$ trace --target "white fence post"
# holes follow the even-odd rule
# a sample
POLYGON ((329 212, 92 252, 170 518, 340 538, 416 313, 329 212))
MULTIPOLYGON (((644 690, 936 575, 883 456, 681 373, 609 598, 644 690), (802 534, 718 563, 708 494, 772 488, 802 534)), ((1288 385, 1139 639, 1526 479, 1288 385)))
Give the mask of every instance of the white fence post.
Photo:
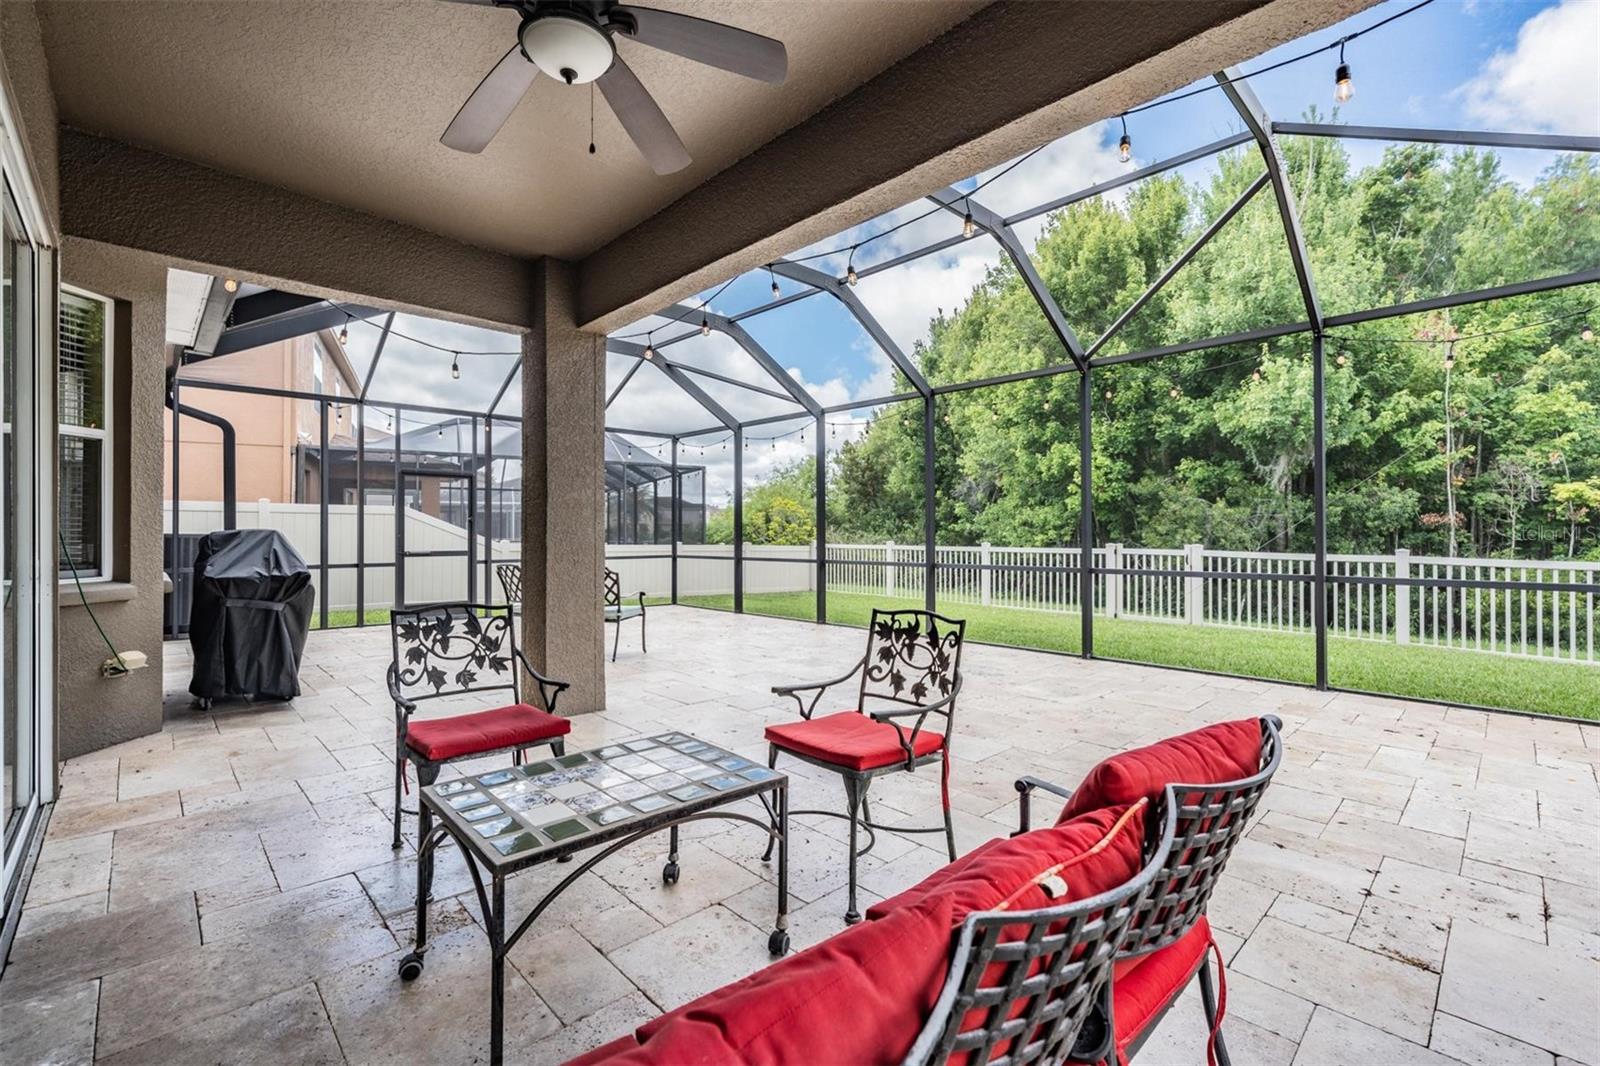
POLYGON ((817 555, 817 543, 814 538, 809 545, 808 558, 813 561, 808 564, 808 591, 816 591, 816 578, 817 568, 815 562, 817 555))
POLYGON ((891 540, 885 543, 884 590, 885 597, 892 597, 895 593, 896 578, 895 555, 895 543, 891 540))
POLYGON ((991 543, 986 541, 980 544, 980 602, 984 605, 990 605, 992 594, 992 583, 990 567, 992 560, 991 543))
MULTIPOLYGON (((1411 608, 1411 586, 1404 584, 1395 584, 1396 615, 1395 622, 1396 639, 1398 644, 1409 644, 1411 640, 1411 608)), ((1410 552, 1406 549, 1397 549, 1394 554, 1394 577, 1402 581, 1409 576, 1409 564, 1410 552)))
MULTIPOLYGON (((1105 591, 1107 617, 1114 619, 1120 617, 1123 603, 1124 574, 1116 572, 1106 574, 1105 591)), ((1117 571, 1122 568, 1122 544, 1118 542, 1111 542, 1106 545, 1106 566, 1108 570, 1117 571)), ((1092 549, 1088 558, 1092 560, 1092 549)))
MULTIPOLYGON (((1203 578, 1196 576, 1187 576, 1184 580, 1184 619, 1187 624, 1196 625, 1203 621, 1203 578)), ((1192 573, 1197 573, 1203 569, 1203 544, 1186 544, 1184 568, 1192 573)))
POLYGON ((267 498, 259 498, 257 502, 257 528, 271 528, 270 520, 271 508, 271 501, 267 498))

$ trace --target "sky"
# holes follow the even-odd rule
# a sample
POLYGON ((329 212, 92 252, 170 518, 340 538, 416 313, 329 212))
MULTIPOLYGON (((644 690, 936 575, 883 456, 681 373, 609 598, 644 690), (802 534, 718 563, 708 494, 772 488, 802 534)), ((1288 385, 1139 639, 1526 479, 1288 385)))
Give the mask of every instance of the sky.
MULTIPOLYGON (((1600 135, 1600 0, 1439 0, 1347 45, 1345 57, 1354 75, 1355 97, 1333 114, 1335 52, 1326 52, 1249 80, 1274 119, 1455 129, 1600 135)), ((1027 156, 957 184, 985 206, 1004 217, 1242 130, 1222 92, 1210 90, 1127 117, 1134 158, 1125 165, 1116 159, 1121 124, 1115 119, 1074 131, 1027 156)), ((805 388, 825 406, 882 398, 892 391, 891 362, 836 299, 818 293, 740 323, 805 388)), ((450 377, 451 354, 391 335, 368 396, 376 400, 485 410, 518 362, 516 336, 400 314, 393 327, 403 335, 462 352, 460 379, 450 377)), ((957 311, 1002 252, 990 237, 985 236, 861 280, 855 292, 900 348, 912 355, 936 313, 957 311)), ((907 226, 857 249, 853 265, 862 268, 960 232, 960 218, 919 201, 792 254, 811 265, 839 277, 847 270, 848 247, 911 218, 907 226)), ((608 426, 679 434, 718 424, 654 365, 644 365, 608 407, 608 426)), ((688 336, 661 349, 673 361, 778 390, 731 338, 653 315, 612 334, 641 344, 688 336)), ((750 486, 814 451, 816 431, 807 418, 748 429, 745 480, 750 486)), ((771 300, 771 283, 790 295, 801 286, 758 269, 698 295, 716 314, 735 315, 771 300)), ((1246 73, 1335 40, 1406 9, 1416 0, 1392 0, 1239 65, 1246 73)), ((732 455, 720 430, 686 440, 680 461, 706 465, 709 502, 724 503, 732 487, 732 455)), ((692 380, 740 420, 800 412, 791 402, 697 375, 692 380)), ((1556 157, 1548 151, 1500 151, 1503 173, 1527 184, 1556 157)), ((867 407, 829 416, 830 450, 860 435, 873 411, 867 407)), ((348 349, 359 373, 365 373, 380 333, 375 323, 352 323, 348 349)), ((1375 162, 1386 146, 1381 142, 1345 141, 1355 167, 1375 162)), ((615 391, 637 359, 607 355, 608 394, 615 391)), ((1045 222, 1041 216, 1013 227, 1031 250, 1045 222)), ((1201 160, 1177 171, 1193 183, 1207 179, 1215 164, 1201 160)), ((521 382, 513 380, 497 412, 517 415, 521 382)), ((640 435, 631 441, 666 457, 667 449, 640 435)))

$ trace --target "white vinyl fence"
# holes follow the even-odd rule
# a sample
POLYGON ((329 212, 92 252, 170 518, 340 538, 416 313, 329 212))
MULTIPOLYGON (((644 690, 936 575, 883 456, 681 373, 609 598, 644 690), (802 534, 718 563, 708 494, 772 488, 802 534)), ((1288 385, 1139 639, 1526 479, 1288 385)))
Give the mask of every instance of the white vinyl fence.
MULTIPOLYGON (((1403 550, 1384 555, 1328 556, 1328 632, 1343 637, 1600 664, 1596 648, 1596 601, 1600 596, 1600 563, 1417 556, 1403 550), (1508 587, 1472 587, 1475 582, 1496 582, 1508 587)), ((1093 610, 1101 617, 1277 631, 1309 631, 1312 619, 1312 556, 1308 553, 1233 552, 1188 545, 1177 549, 1139 548, 1113 543, 1094 549, 1093 610)), ((972 604, 1047 612, 1076 612, 1081 608, 1078 549, 978 546, 938 546, 936 598, 941 605, 972 604)), ((924 595, 924 547, 887 543, 828 545, 828 590, 918 600, 924 595)), ((815 546, 749 546, 745 547, 745 595, 815 590, 815 546)), ((619 572, 623 593, 667 598, 672 592, 672 547, 664 545, 607 545, 608 565, 619 572)), ((678 545, 679 597, 732 595, 734 566, 731 545, 678 545)), ((312 566, 319 563, 319 508, 315 505, 262 503, 238 507, 239 526, 280 529, 312 566)), ((376 609, 392 605, 394 530, 392 507, 367 506, 365 604, 376 609)), ((406 563, 406 597, 414 603, 466 597, 466 558, 409 557, 406 563)), ((406 509, 406 546, 413 551, 466 550, 466 530, 413 509, 406 509)), ((329 505, 329 561, 355 563, 357 530, 355 505, 329 505)), ((181 506, 182 532, 205 532, 222 527, 221 504, 186 501, 181 506)), ((355 608, 355 570, 332 569, 329 578, 329 610, 355 608)), ((477 543, 479 565, 490 546, 498 559, 517 559, 520 543, 477 543)), ((497 580, 485 591, 479 571, 479 598, 501 601, 497 580)))
MULTIPOLYGON (((1328 556, 1328 632, 1343 637, 1600 664, 1596 649, 1596 601, 1600 596, 1600 563, 1417 556, 1401 550, 1385 555, 1332 555, 1328 556), (1510 587, 1476 588, 1474 582, 1499 582, 1510 587), (1545 585, 1579 586, 1579 590, 1541 588, 1545 585)), ((1175 549, 1137 548, 1114 543, 1094 549, 1093 609, 1101 617, 1277 631, 1309 631, 1312 623, 1312 554, 1208 550, 1197 544, 1175 549)), ((1080 610, 1079 552, 1072 548, 1020 548, 980 545, 936 548, 938 603, 965 603, 1054 613, 1080 610)), ((828 589, 832 591, 921 599, 925 575, 922 545, 829 544, 828 589)), ((815 547, 746 547, 745 593, 813 591, 815 547)), ((679 545, 679 597, 732 594, 733 550, 727 545, 679 545)), ((670 545, 609 545, 606 552, 625 589, 662 597, 671 593, 670 545)))
MULTIPOLYGON (((274 528, 283 534, 310 566, 320 565, 320 507, 315 504, 281 504, 262 501, 237 505, 237 523, 240 528, 274 528)), ((393 606, 395 571, 395 535, 393 506, 368 504, 365 509, 365 607, 384 608, 393 606)), ((356 570, 337 566, 357 562, 357 507, 353 503, 328 505, 328 539, 330 564, 328 606, 332 612, 356 609, 356 570)), ((467 598, 467 557, 408 557, 406 561, 406 599, 414 604, 467 598)), ((405 509, 407 551, 466 551, 469 542, 465 529, 412 508, 405 509)), ((222 503, 211 501, 183 501, 180 506, 180 532, 203 533, 223 528, 222 503)), ((477 538, 478 597, 482 602, 504 602, 498 579, 485 590, 481 566, 488 546, 482 536, 477 538)), ((492 544, 495 560, 520 560, 520 543, 496 540, 492 544)), ((164 532, 171 532, 171 501, 163 504, 164 532)))

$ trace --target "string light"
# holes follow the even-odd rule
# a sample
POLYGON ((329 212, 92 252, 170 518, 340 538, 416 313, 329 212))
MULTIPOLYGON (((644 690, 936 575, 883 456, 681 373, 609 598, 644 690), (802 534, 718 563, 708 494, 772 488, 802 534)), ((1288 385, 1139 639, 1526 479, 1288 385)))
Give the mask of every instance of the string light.
POLYGON ((1169 396, 1174 399, 1177 399, 1181 394, 1181 389, 1174 385, 1169 391, 1169 396))
POLYGON ((703 315, 700 327, 701 336, 709 336, 711 332, 711 328, 708 319, 703 315))
POLYGON ((1340 352, 1336 358, 1336 364, 1341 367, 1344 367, 1348 361, 1348 357, 1346 353, 1340 352))
POLYGON ((1346 104, 1354 96, 1353 82, 1350 67, 1345 61, 1344 49, 1347 38, 1339 41, 1339 62, 1336 68, 1335 79, 1335 90, 1334 97, 1337 104, 1346 104))
POLYGON ((1595 333, 1593 329, 1589 327, 1582 328, 1580 335, 1581 339, 1586 342, 1593 342, 1595 339, 1595 333))
POLYGON ((976 224, 970 209, 970 202, 964 198, 965 213, 963 217, 962 230, 962 234, 965 239, 970 239, 976 234, 976 224))
POLYGON ((1252 377, 1254 381, 1259 382, 1262 380, 1262 374, 1259 367, 1252 372, 1252 377))
POLYGON ((853 265, 853 257, 855 253, 855 247, 852 247, 847 265, 846 282, 853 287, 858 284, 858 275, 853 265))
POLYGON ((653 330, 647 339, 647 343, 642 356, 648 361, 654 359, 656 354, 653 344, 653 330))
POLYGON ((776 278, 775 274, 769 264, 769 276, 771 283, 770 287, 772 295, 774 299, 780 298, 781 294, 781 290, 776 278))
POLYGON ((452 352, 451 375, 453 380, 460 380, 459 353, 452 352))
POLYGON ((223 282, 223 287, 226 292, 230 294, 236 293, 239 288, 239 283, 237 279, 230 277, 226 277, 223 282))
POLYGON ((1121 118, 1122 131, 1118 149, 1118 158, 1121 163, 1128 163, 1131 159, 1131 139, 1128 133, 1126 123, 1126 118, 1124 114, 1121 118))
POLYGON ((347 346, 349 339, 349 332, 348 327, 350 319, 347 314, 345 323, 342 325, 338 335, 338 339, 341 346, 347 346))

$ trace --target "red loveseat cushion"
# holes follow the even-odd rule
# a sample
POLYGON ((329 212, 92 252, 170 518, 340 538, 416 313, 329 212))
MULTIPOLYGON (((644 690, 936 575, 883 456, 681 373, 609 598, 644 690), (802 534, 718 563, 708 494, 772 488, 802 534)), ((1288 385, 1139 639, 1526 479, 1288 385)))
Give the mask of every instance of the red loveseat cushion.
MULTIPOLYGON (((854 770, 870 770, 902 761, 906 758, 901 738, 910 739, 911 729, 895 724, 876 721, 867 715, 851 710, 801 721, 766 727, 766 740, 780 748, 854 770)), ((913 748, 918 758, 936 751, 945 743, 942 734, 924 728, 917 736, 913 748)))
POLYGON ((605 1060, 585 1057, 582 1063, 655 1063, 686 1066, 718 1064, 885 1063, 901 1061, 923 1025, 946 978, 950 948, 950 904, 946 898, 934 897, 878 922, 863 923, 645 1024, 635 1032, 641 1046, 605 1060))
POLYGON ((534 744, 567 734, 571 729, 571 721, 525 704, 515 705, 438 719, 412 720, 407 726, 406 745, 422 757, 431 761, 443 761, 466 755, 534 744))
POLYGON ((868 908, 867 918, 880 919, 903 907, 916 905, 934 893, 951 900, 951 925, 960 925, 970 913, 999 909, 1019 911, 1054 906, 1100 894, 1126 882, 1139 872, 1147 801, 1095 810, 1064 824, 990 842, 929 876, 916 886, 868 908), (1051 899, 1038 884, 1049 875, 1059 876, 1067 883, 1067 895, 1051 899))
POLYGON ((1168 783, 1215 784, 1252 776, 1260 769, 1261 727, 1258 719, 1251 718, 1217 724, 1166 739, 1152 745, 1107 757, 1088 773, 1062 809, 1057 825, 1101 807, 1131 803, 1143 797, 1156 801, 1168 783))

